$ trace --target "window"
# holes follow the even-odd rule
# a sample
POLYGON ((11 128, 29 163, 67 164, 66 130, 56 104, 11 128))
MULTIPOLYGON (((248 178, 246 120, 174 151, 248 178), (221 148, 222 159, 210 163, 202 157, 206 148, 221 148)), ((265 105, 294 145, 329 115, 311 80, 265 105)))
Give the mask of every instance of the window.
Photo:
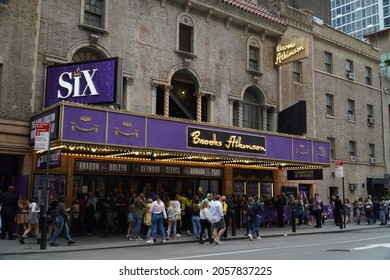
POLYGON ((187 15, 180 15, 178 19, 178 42, 177 49, 180 51, 188 53, 194 53, 194 24, 192 19, 187 15))
POLYGON ((104 28, 104 23, 103 19, 104 11, 104 0, 85 0, 84 5, 85 3, 84 18, 83 24, 99 28, 104 28))
POLYGON ((365 67, 365 77, 366 85, 372 85, 372 69, 369 67, 365 67))
POLYGON ((355 102, 352 100, 348 100, 348 120, 353 121, 355 121, 355 102))
POLYGON ((302 62, 298 61, 294 62, 293 63, 293 81, 298 83, 302 84, 302 62))
POLYGON ((368 104, 367 107, 367 117, 369 118, 373 118, 374 116, 374 110, 373 105, 368 104))
POLYGON ((334 116, 334 99, 333 95, 329 94, 326 94, 326 116, 334 116))
POLYGON ((260 45, 259 41, 255 38, 250 38, 248 41, 248 66, 247 64, 248 70, 253 71, 260 72, 260 45))
POLYGON ((368 149, 369 157, 371 159, 375 158, 375 144, 371 144, 370 142, 368 149))
POLYGON ((8 0, 0 0, 0 4, 8 5, 6 4, 8 4, 8 0))
POLYGON ((327 138, 330 143, 330 155, 332 160, 336 159, 335 138, 331 137, 329 137, 327 138))
POLYGON ((333 62, 333 57, 332 53, 326 52, 325 53, 325 71, 329 73, 333 73, 333 68, 332 70, 333 62))
POLYGON ((352 73, 354 72, 353 61, 349 60, 346 60, 346 70, 348 73, 352 73))
POLYGON ((260 111, 259 98, 255 92, 251 90, 247 90, 245 93, 243 103, 243 119, 242 123, 244 128, 260 129, 260 121, 259 123, 260 111))
POLYGON ((356 142, 354 141, 349 141, 349 153, 350 157, 356 157, 356 142))

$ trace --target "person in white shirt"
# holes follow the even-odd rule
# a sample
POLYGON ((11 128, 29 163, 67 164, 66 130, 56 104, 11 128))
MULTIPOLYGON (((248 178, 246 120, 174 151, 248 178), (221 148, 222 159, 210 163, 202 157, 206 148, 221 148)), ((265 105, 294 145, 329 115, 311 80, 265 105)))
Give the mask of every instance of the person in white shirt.
POLYGON ((217 244, 221 245, 222 243, 220 239, 226 229, 226 227, 224 219, 223 209, 221 201, 221 196, 216 194, 214 202, 211 204, 210 208, 211 218, 213 226, 213 231, 214 243, 217 244))
POLYGON ((200 222, 201 226, 200 235, 200 239, 199 243, 202 244, 204 243, 203 236, 205 229, 207 230, 210 244, 213 244, 213 241, 211 231, 212 222, 209 209, 209 203, 206 199, 206 201, 203 201, 202 204, 200 212, 200 222))
POLYGON ((40 206, 36 203, 36 199, 33 199, 33 203, 32 201, 29 205, 28 223, 28 227, 24 233, 19 241, 21 244, 25 244, 24 239, 27 238, 28 234, 34 229, 34 235, 36 239, 38 244, 40 243, 39 232, 39 220, 40 206))

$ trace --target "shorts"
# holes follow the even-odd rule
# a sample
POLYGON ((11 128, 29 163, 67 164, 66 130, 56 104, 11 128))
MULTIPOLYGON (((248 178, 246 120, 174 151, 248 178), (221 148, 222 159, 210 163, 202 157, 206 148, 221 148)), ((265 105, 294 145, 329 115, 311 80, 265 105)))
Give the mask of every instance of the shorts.
POLYGON ((134 222, 134 217, 133 213, 129 213, 128 216, 128 222, 134 222))
POLYGON ((225 222, 223 217, 221 220, 215 223, 213 223, 213 228, 224 229, 226 228, 225 222))

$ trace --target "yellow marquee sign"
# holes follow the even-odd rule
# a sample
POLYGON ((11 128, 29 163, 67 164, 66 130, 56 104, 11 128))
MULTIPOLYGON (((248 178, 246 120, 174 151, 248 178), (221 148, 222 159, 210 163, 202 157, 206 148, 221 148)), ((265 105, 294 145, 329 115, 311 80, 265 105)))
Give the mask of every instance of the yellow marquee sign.
POLYGON ((282 44, 277 46, 276 49, 276 55, 275 66, 279 66, 290 63, 294 61, 300 60, 308 57, 308 40, 305 38, 299 38, 287 44, 282 44))

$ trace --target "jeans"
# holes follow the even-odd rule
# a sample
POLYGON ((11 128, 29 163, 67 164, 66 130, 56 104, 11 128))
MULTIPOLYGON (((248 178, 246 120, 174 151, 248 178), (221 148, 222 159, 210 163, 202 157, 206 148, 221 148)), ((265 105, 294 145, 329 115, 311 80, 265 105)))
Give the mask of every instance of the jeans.
POLYGON ((193 231, 195 238, 199 240, 200 238, 200 233, 201 227, 200 220, 200 216, 192 216, 192 223, 193 231))
POLYGON ((64 217, 62 216, 57 216, 56 219, 56 229, 54 233, 51 238, 50 242, 53 243, 55 242, 59 234, 62 232, 63 228, 65 229, 65 233, 66 241, 71 241, 71 238, 69 234, 69 230, 68 225, 65 221, 64 217))
POLYGON ((152 233, 152 238, 155 242, 157 233, 157 227, 159 230, 163 240, 165 239, 165 233, 164 226, 163 221, 164 223, 163 214, 161 213, 158 214, 152 213, 152 228, 151 235, 152 233))
POLYGON ((175 237, 177 232, 177 220, 171 221, 169 219, 168 224, 167 233, 167 237, 171 236, 170 235, 171 229, 173 230, 173 237, 175 237))
POLYGON ((254 236, 259 236, 259 229, 260 221, 260 217, 256 215, 257 216, 251 216, 250 219, 250 233, 254 236))
POLYGON ((140 233, 142 221, 143 221, 143 220, 142 216, 141 218, 134 218, 133 226, 131 228, 130 236, 133 237, 137 237, 141 237, 141 233, 140 233), (136 236, 134 234, 135 231, 136 235, 136 236))

